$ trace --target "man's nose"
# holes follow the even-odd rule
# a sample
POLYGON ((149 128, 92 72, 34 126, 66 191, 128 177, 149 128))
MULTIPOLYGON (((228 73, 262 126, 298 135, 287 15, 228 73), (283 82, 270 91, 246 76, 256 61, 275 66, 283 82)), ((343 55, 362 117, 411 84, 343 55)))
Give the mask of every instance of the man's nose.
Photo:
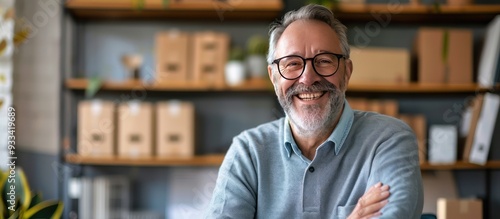
POLYGON ((305 64, 305 68, 303 73, 299 78, 299 83, 302 83, 308 86, 309 86, 321 80, 321 76, 316 73, 313 67, 313 60, 306 60, 305 64))

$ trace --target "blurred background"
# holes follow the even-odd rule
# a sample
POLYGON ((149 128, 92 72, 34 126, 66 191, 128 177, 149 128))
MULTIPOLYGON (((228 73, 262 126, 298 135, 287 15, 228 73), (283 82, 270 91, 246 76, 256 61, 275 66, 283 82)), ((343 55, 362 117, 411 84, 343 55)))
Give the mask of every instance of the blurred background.
MULTIPOLYGON (((61 218, 201 218, 212 194, 219 166, 234 136, 245 130, 284 116, 267 74, 268 29, 270 24, 288 11, 297 9, 308 3, 322 4, 332 9, 339 20, 347 26, 354 72, 346 95, 353 109, 379 112, 402 119, 413 128, 418 138, 425 195, 424 212, 442 215, 438 218, 498 218, 500 211, 500 134, 498 114, 500 67, 500 3, 496 0, 298 0, 17 0, 0 0, 0 81, 3 142, 0 146, 0 168, 7 171, 2 180, 7 179, 13 166, 17 174, 22 169, 30 186, 27 190, 43 194, 42 200, 56 200, 63 204, 61 218)), ((47 210, 53 214, 60 205, 54 204, 55 208, 47 210)))

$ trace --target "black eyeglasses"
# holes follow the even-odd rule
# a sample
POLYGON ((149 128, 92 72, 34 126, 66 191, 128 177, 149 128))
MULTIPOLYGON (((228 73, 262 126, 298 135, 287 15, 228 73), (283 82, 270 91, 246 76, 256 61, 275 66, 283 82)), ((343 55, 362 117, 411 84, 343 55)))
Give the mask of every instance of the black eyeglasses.
POLYGON ((316 73, 324 77, 328 77, 334 75, 337 71, 339 67, 340 59, 346 57, 345 55, 332 53, 320 53, 311 58, 304 58, 300 56, 296 55, 291 55, 282 57, 273 61, 272 64, 277 64, 280 75, 284 78, 288 80, 294 80, 300 77, 304 72, 307 60, 311 60, 313 65, 312 66, 316 73))

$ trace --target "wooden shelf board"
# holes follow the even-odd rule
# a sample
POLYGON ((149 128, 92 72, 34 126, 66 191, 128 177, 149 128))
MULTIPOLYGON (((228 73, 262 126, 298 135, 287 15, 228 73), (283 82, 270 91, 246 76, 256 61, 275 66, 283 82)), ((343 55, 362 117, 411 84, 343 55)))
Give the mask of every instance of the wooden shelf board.
POLYGON ((461 161, 459 161, 454 164, 434 164, 426 163, 420 164, 421 170, 469 170, 488 169, 500 169, 500 161, 488 161, 484 166, 465 162, 461 161))
MULTIPOLYGON (((66 162, 74 164, 89 165, 118 166, 217 166, 221 165, 224 158, 224 154, 199 155, 185 158, 179 157, 165 158, 157 157, 153 157, 131 158, 114 156, 106 157, 86 157, 75 154, 69 154, 65 156, 66 162)), ((488 161, 484 166, 482 165, 473 164, 460 161, 453 164, 434 164, 426 163, 420 164, 421 170, 468 170, 491 169, 500 169, 500 161, 488 161)))
POLYGON ((450 84, 427 84, 411 83, 389 84, 378 84, 374 83, 368 84, 361 84, 349 84, 348 87, 347 92, 367 92, 390 93, 463 93, 484 92, 489 89, 481 88, 476 84, 458 84, 454 85, 450 84))
MULTIPOLYGON (((137 90, 160 91, 181 91, 186 92, 209 91, 271 91, 273 90, 271 82, 267 79, 251 79, 253 80, 248 80, 239 85, 232 86, 224 85, 219 85, 197 82, 161 82, 149 84, 138 80, 132 80, 121 82, 103 82, 100 90, 119 91, 137 90)), ((84 79, 68 79, 65 84, 67 88, 74 90, 85 90, 88 85, 88 80, 84 79)))
POLYGON ((435 7, 431 5, 392 4, 354 4, 342 3, 332 9, 341 21, 369 21, 373 20, 378 21, 377 18, 384 22, 456 22, 487 22, 493 19, 496 15, 500 13, 500 4, 476 4, 465 6, 457 6, 441 5, 438 12, 435 7), (382 14, 386 16, 381 16, 382 14))
MULTIPOLYGON (((142 90, 153 91, 166 91, 189 92, 212 91, 274 91, 271 82, 267 79, 256 79, 248 80, 239 85, 232 86, 224 85, 219 85, 197 82, 172 82, 146 83, 139 80, 131 80, 120 82, 103 82, 101 90, 116 91, 142 90)), ((389 84, 378 84, 374 83, 368 84, 361 84, 349 84, 347 91, 349 93, 371 92, 382 93, 468 93, 483 92, 491 90, 500 90, 500 84, 491 89, 481 88, 476 84, 427 84, 411 83, 389 84)), ((88 85, 88 79, 70 79, 65 82, 66 88, 74 90, 85 90, 88 85)))
POLYGON ((191 157, 182 158, 182 157, 163 158, 161 157, 153 157, 131 158, 114 156, 106 157, 86 157, 75 154, 69 154, 65 156, 66 162, 74 164, 89 165, 119 166, 220 166, 224 158, 224 154, 199 155, 191 157))
POLYGON ((273 20, 279 15, 283 7, 282 1, 240 1, 232 3, 224 3, 226 2, 215 3, 210 1, 190 3, 178 3, 171 1, 166 5, 163 4, 163 0, 146 0, 144 5, 140 7, 132 1, 110 1, 82 0, 74 0, 66 2, 66 8, 73 13, 76 17, 86 19, 115 19, 130 18, 135 19, 140 18, 144 18, 148 19, 153 18, 184 19, 211 19, 223 21, 224 20, 273 20))

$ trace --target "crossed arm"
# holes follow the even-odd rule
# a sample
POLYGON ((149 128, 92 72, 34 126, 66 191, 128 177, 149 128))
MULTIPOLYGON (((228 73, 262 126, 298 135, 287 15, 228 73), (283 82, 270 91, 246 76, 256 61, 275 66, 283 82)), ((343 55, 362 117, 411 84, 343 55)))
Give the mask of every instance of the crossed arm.
POLYGON ((373 186, 359 199, 357 204, 353 211, 347 219, 367 219, 379 216, 381 215, 381 209, 388 203, 388 199, 390 195, 389 189, 389 185, 383 185, 379 182, 373 186))

